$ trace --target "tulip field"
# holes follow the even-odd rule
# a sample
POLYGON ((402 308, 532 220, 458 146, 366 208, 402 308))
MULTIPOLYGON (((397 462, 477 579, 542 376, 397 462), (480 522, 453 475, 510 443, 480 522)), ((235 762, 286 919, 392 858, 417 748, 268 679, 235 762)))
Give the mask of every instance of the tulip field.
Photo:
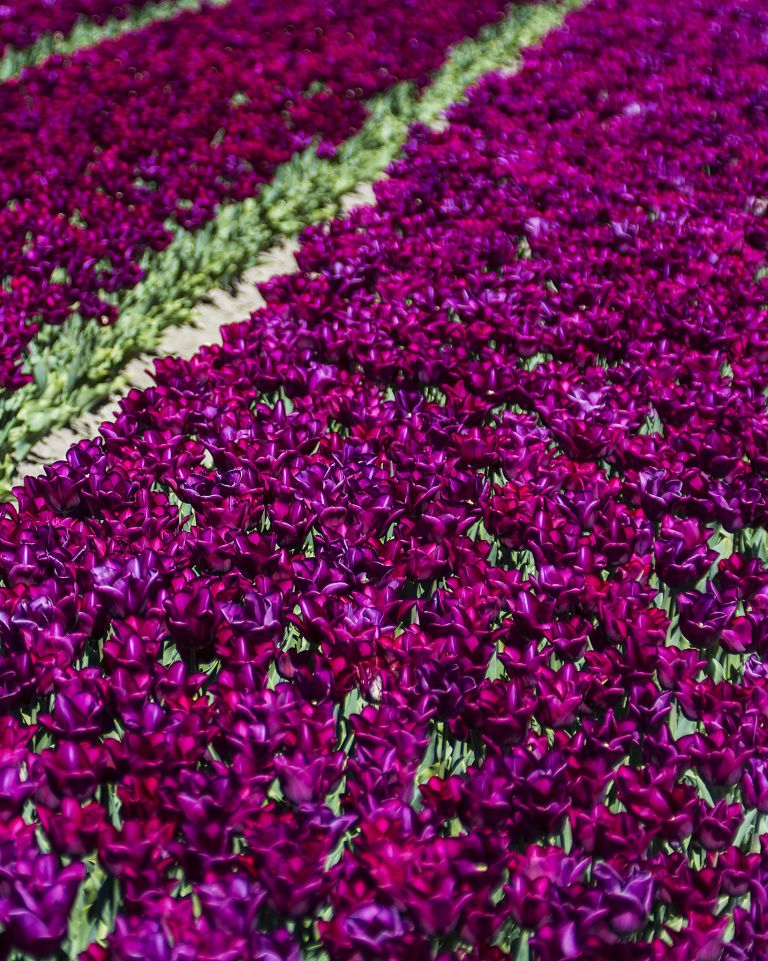
POLYGON ((20 51, 30 48, 43 37, 53 33, 70 32, 79 20, 84 20, 92 29, 111 17, 126 19, 130 13, 148 5, 152 0, 55 0, 5 0, 0 10, 0 55, 5 54, 10 46, 20 51))
POLYGON ((0 460, 4 482, 23 477, 0 508, 0 961, 767 961, 768 930, 768 0, 472 0, 231 0, 149 15, 158 3, 40 2, 22 32, 12 0, 0 8, 0 41, 20 51, 95 14, 93 42, 42 58, 0 83, 0 246, 0 460), (24 455, 36 438, 107 396, 130 357, 156 346, 163 327, 184 321, 204 290, 231 283, 272 243, 301 231, 297 270, 261 285, 265 305, 190 358, 158 358, 151 388, 127 390, 116 415, 37 476, 25 476, 24 455), (373 178, 376 201, 338 217, 341 192, 373 178), (103 38, 100 23, 142 14, 137 26, 103 38))
MULTIPOLYGON (((71 56, 54 55, 0 85, 0 177, 0 232, 4 277, 0 290, 0 491, 7 493, 21 463, 37 439, 103 400, 120 384, 120 370, 131 357, 157 347, 164 327, 183 323, 198 300, 213 287, 230 285, 250 263, 282 238, 338 211, 341 198, 361 181, 378 177, 401 147, 411 122, 433 119, 484 72, 505 65, 559 22, 579 0, 542 4, 488 0, 446 0, 433 17, 431 0, 410 0, 395 20, 383 0, 230 0, 217 0, 170 17, 179 0, 146 27, 78 50, 71 56)), ((104 28, 122 29, 126 21, 110 20, 104 28)))

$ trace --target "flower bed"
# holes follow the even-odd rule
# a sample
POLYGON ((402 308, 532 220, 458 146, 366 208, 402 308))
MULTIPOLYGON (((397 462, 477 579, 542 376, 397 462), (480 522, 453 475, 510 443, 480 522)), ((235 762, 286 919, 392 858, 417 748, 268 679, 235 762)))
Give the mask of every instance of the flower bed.
POLYGON ((60 327, 46 325, 30 344, 27 366, 35 380, 11 392, 0 392, 0 499, 9 496, 11 483, 34 443, 56 427, 64 426, 109 397, 126 393, 122 369, 129 358, 156 350, 166 327, 186 325, 195 306, 215 287, 230 288, 248 267, 253 266, 274 246, 296 236, 304 226, 336 215, 353 187, 379 179, 390 162, 399 154, 413 122, 436 123, 450 105, 460 101, 468 88, 487 72, 517 66, 521 50, 535 43, 561 23, 569 10, 580 2, 521 4, 510 7, 504 18, 452 47, 428 86, 418 89, 409 83, 397 84, 368 103, 365 125, 330 156, 319 157, 312 146, 283 163, 257 196, 221 205, 212 220, 194 231, 175 226, 172 243, 159 252, 146 251, 141 259, 142 281, 113 295, 118 320, 104 328, 74 315, 60 327))
POLYGON ((487 80, 441 135, 417 131, 406 157, 377 189, 379 205, 305 234, 298 275, 266 285, 267 306, 190 362, 159 362, 157 387, 129 395, 117 420, 24 487, 0 516, 3 781, 0 906, 6 944, 41 954, 64 939, 88 959, 467 959, 749 961, 768 952, 768 835, 766 437, 763 284, 758 277, 766 240, 765 3, 736 0, 595 0, 542 46, 518 77, 487 80))
POLYGON ((153 0, 58 0, 54 3, 49 0, 5 0, 0 7, 0 58, 5 52, 6 48, 10 46, 19 50, 32 46, 42 35, 54 33, 68 33, 78 20, 86 19, 96 24, 102 24, 111 18, 126 19, 132 10, 144 7, 153 0))
POLYGON ((198 11, 201 7, 222 6, 231 0, 142 0, 136 3, 126 2, 118 3, 62 4, 44 1, 40 3, 15 3, 0 5, 0 35, 4 30, 6 41, 0 41, 0 82, 19 76, 26 70, 42 63, 53 55, 65 56, 103 41, 163 20, 170 19, 186 11, 198 11))
POLYGON ((0 146, 0 241, 4 273, 0 296, 0 386, 11 391, 34 377, 20 368, 29 342, 42 325, 60 325, 75 310, 83 319, 107 324, 115 321, 115 292, 134 285, 141 277, 140 259, 145 251, 162 249, 171 241, 173 223, 194 229, 208 222, 221 202, 254 196, 278 166, 318 139, 321 153, 328 153, 365 122, 365 100, 403 79, 423 84, 441 62, 449 45, 503 15, 505 0, 485 0, 469 5, 458 1, 413 0, 393 19, 388 5, 380 1, 323 3, 318 0, 292 0, 279 4, 254 4, 247 0, 236 0, 226 6, 188 13, 82 51, 67 59, 50 58, 43 65, 0 87, 0 120, 6 133, 0 146))

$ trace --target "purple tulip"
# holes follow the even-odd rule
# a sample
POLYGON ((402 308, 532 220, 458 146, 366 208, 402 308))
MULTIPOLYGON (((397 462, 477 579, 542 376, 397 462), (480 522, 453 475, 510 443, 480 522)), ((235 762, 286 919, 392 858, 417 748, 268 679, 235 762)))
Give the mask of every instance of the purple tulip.
POLYGON ((594 866, 593 875, 603 893, 608 912, 607 922, 614 932, 623 937, 636 933, 644 927, 649 915, 653 899, 653 878, 649 873, 635 872, 625 880, 608 864, 604 862, 594 866))
POLYGON ((662 580, 674 588, 683 588, 696 582, 709 570, 717 556, 715 552, 705 546, 712 533, 702 529, 694 519, 676 523, 666 516, 662 522, 661 535, 655 544, 654 551, 657 572, 662 580))

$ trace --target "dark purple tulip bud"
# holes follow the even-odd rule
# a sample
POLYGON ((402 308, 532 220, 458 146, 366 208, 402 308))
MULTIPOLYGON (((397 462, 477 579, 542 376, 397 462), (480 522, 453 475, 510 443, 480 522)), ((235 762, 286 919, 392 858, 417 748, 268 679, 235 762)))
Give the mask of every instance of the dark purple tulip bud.
POLYGON ((678 743, 681 753, 686 753, 701 775, 708 783, 724 787, 732 787, 740 780, 747 760, 746 753, 739 749, 739 744, 721 730, 717 730, 710 735, 692 734, 681 738, 678 743))
POLYGON ((740 804, 728 804, 724 798, 711 808, 702 799, 700 809, 700 816, 694 832, 694 837, 706 851, 724 851, 732 844, 735 835, 744 818, 744 812, 740 804))
MULTIPOLYGON (((169 820, 161 821, 146 812, 146 797, 142 797, 144 817, 140 820, 125 820, 119 831, 108 823, 100 833, 98 854, 100 860, 121 883, 121 893, 128 903, 138 902, 146 892, 161 891, 166 883, 165 872, 171 860, 168 854, 170 844, 175 832, 175 824, 169 820)), ((129 811, 132 802, 129 783, 121 793, 121 800, 127 799, 129 811)), ((156 782, 149 787, 156 792, 157 786, 156 782)))
POLYGON ((740 897, 747 893, 756 874, 758 863, 761 856, 757 853, 746 854, 736 847, 731 846, 724 850, 718 862, 722 869, 722 881, 723 891, 727 894, 734 897, 740 897))
POLYGON ((577 661, 585 654, 591 625, 578 616, 573 616, 563 620, 558 620, 542 626, 542 630, 548 641, 561 658, 570 661, 577 661))
POLYGON ((714 477, 720 479, 727 477, 739 462, 739 458, 729 437, 714 430, 709 430, 703 436, 699 435, 697 447, 698 447, 696 460, 700 462, 701 467, 714 477))
POLYGON ((301 754, 292 755, 290 759, 282 755, 277 756, 274 761, 275 769, 280 780, 281 787, 287 799, 295 804, 320 803, 336 785, 341 775, 341 767, 345 756, 340 751, 334 756, 317 757, 310 761, 301 754))
POLYGON ((680 630, 684 637, 697 647, 704 648, 713 646, 719 642, 725 629, 731 624, 736 613, 737 605, 736 601, 725 603, 720 597, 710 581, 705 592, 688 592, 679 595, 677 600, 680 617, 680 630))
POLYGON ((207 679, 206 673, 189 674, 187 667, 183 661, 176 661, 165 669, 159 664, 155 669, 156 673, 155 696, 159 703, 155 705, 149 705, 142 711, 141 726, 147 729, 154 729, 159 726, 163 712, 161 705, 170 708, 187 712, 194 710, 194 704, 200 687, 207 679))
POLYGON ((766 586, 768 579, 768 573, 757 558, 749 558, 737 552, 719 560, 716 581, 723 594, 743 600, 749 599, 766 586))
POLYGON ((52 510, 64 513, 75 512, 82 506, 81 489, 85 481, 84 478, 78 478, 71 476, 65 464, 60 463, 46 468, 44 476, 30 479, 29 489, 30 493, 41 496, 52 510))
POLYGON ((721 647, 726 651, 733 654, 741 654, 756 647, 755 640, 756 633, 754 629, 752 619, 744 616, 734 618, 730 625, 723 630, 720 641, 721 647))
POLYGON ((285 930, 279 930, 269 935, 258 931, 251 935, 248 958, 254 961, 302 961, 302 955, 298 945, 289 932, 285 930))
POLYGON ((167 617, 168 628, 173 639, 181 650, 200 650, 213 645, 215 637, 216 612, 213 595, 209 587, 199 581, 194 581, 177 591, 165 601, 164 605, 167 617))
POLYGON ((24 753, 20 752, 18 757, 14 757, 14 753, 8 752, 7 756, 0 765, 0 821, 8 820, 19 816, 26 802, 35 792, 39 784, 40 779, 39 774, 35 771, 30 772, 27 777, 22 777, 22 764, 28 761, 24 753))
POLYGON ((413 792, 413 781, 429 740, 427 727, 434 710, 428 699, 422 699, 414 709, 398 703, 387 695, 379 708, 368 707, 350 719, 355 735, 355 751, 347 769, 347 787, 351 804, 374 805, 395 797, 406 803, 410 802, 413 792))
POLYGON ((634 684, 628 692, 628 705, 630 716, 635 722, 639 731, 646 733, 657 732, 665 724, 672 707, 670 693, 660 693, 654 683, 648 682, 644 684, 634 684))
POLYGON ((41 803, 37 805, 38 816, 54 850, 59 854, 74 858, 83 857, 96 849, 99 835, 106 822, 104 809, 99 804, 93 803, 82 805, 74 798, 66 797, 62 799, 60 809, 55 810, 41 803))
POLYGON ((58 951, 66 935, 69 915, 80 884, 86 874, 83 864, 76 863, 60 869, 56 856, 41 853, 30 831, 23 829, 14 836, 4 836, 0 842, 0 915, 5 931, 7 943, 35 958, 45 958, 58 951))
POLYGON ((374 958, 388 958, 391 947, 390 942, 398 940, 404 933, 403 923, 397 911, 392 908, 386 908, 374 903, 364 904, 345 916, 342 923, 346 934, 352 944, 363 952, 363 956, 374 958))
POLYGON ((554 728, 566 727, 574 721, 584 703, 584 696, 589 683, 589 678, 582 675, 570 662, 555 672, 543 667, 538 674, 539 698, 535 711, 535 715, 543 726, 554 728))
POLYGON ((765 660, 755 655, 751 655, 746 660, 744 666, 744 676, 746 680, 756 685, 768 684, 768 660, 765 660))
POLYGON ((447 554, 444 546, 438 543, 429 543, 421 544, 413 537, 408 549, 406 562, 404 568, 405 576, 415 581, 430 581, 446 575, 449 567, 447 554))
POLYGON ((627 809, 651 831, 669 839, 681 839, 689 835, 693 829, 697 798, 693 786, 677 783, 674 770, 653 771, 649 770, 638 771, 627 767, 619 767, 616 777, 619 796, 627 809))
POLYGON ((611 517, 607 525, 599 527, 596 533, 597 545, 605 556, 607 564, 613 568, 629 563, 634 555, 644 555, 648 552, 652 539, 652 528, 639 512, 628 513, 611 517))
POLYGON ((598 805, 587 811, 574 810, 571 816, 573 835, 585 852, 604 858, 610 858, 617 854, 634 859, 643 855, 647 848, 650 840, 649 834, 639 828, 637 821, 625 812, 617 813, 611 812, 603 805, 598 805))
POLYGON ((640 497, 640 504, 647 515, 652 521, 670 512, 681 497, 683 486, 681 481, 673 476, 664 468, 653 470, 643 470, 638 474, 640 497))
POLYGON ((535 582, 539 588, 547 594, 555 598, 557 613, 563 613, 569 610, 584 590, 584 579, 570 569, 559 569, 549 564, 539 566, 539 571, 535 582))
POLYGON ((628 667, 639 674, 650 674, 657 666, 659 658, 659 651, 665 649, 664 643, 669 627, 669 619, 665 612, 657 607, 649 610, 638 610, 627 626, 627 636, 625 644, 625 657, 628 667))
POLYGON ((677 589, 685 588, 697 582, 711 567, 717 557, 717 553, 706 547, 706 543, 713 532, 700 526, 695 519, 682 520, 665 516, 662 522, 661 531, 654 545, 654 554, 658 576, 666 584, 677 589))
POLYGON ((58 692, 55 697, 53 715, 41 718, 43 724, 63 739, 76 740, 90 739, 101 734, 103 721, 103 706, 101 701, 95 694, 85 690, 73 690, 71 695, 64 691, 58 692))
POLYGON ((35 683, 31 656, 25 652, 17 654, 0 655, 0 710, 8 710, 21 702, 27 693, 33 689, 35 683))
POLYGON ((225 876, 222 880, 198 885, 196 890, 205 914, 211 924, 227 931, 230 936, 247 937, 257 924, 258 915, 266 894, 254 881, 243 874, 234 872, 225 876))
POLYGON ((499 750, 520 742, 527 731, 535 706, 535 694, 518 678, 514 678, 507 682, 500 680, 482 682, 475 695, 471 697, 465 709, 463 716, 469 726, 463 727, 457 723, 456 730, 465 739, 469 737, 472 729, 479 730, 487 746, 492 749, 499 750))
POLYGON ((652 875, 646 872, 633 870, 625 880, 608 862, 600 862, 593 867, 593 877, 597 883, 608 911, 606 922, 617 935, 624 937, 637 933, 645 926, 649 917, 653 898, 654 887, 652 875))
POLYGON ((693 649, 683 649, 670 646, 659 648, 658 655, 657 670, 660 686, 666 690, 675 691, 684 679, 695 679, 698 673, 706 667, 707 661, 701 659, 699 653, 693 649))
POLYGON ((510 881, 505 889, 506 901, 510 915, 519 926, 531 929, 538 929, 552 920, 555 907, 555 890, 578 885, 582 878, 589 862, 586 858, 580 859, 567 855, 561 848, 530 846, 524 854, 512 854, 509 861, 510 881))
POLYGON ((418 790, 427 808, 434 812, 435 818, 439 821, 449 821, 456 817, 459 803, 461 799, 461 779, 457 777, 450 777, 443 779, 436 777, 432 777, 425 783, 419 785, 418 790))
POLYGON ((40 568, 36 552, 30 544, 21 544, 17 550, 12 562, 8 565, 7 582, 10 587, 14 587, 19 584, 32 584, 40 572, 40 568))
POLYGON ((31 906, 21 887, 17 889, 21 903, 13 906, 7 911, 6 926, 11 939, 23 951, 40 958, 49 956, 62 942, 66 934, 70 910, 85 872, 82 864, 72 864, 62 870, 55 878, 51 878, 45 894, 35 906, 31 906))
POLYGON ((13 717, 5 716, 0 719, 0 752, 10 760, 12 756, 21 760, 26 754, 25 749, 36 732, 35 724, 27 725, 22 724, 13 717))
POLYGON ((230 537, 223 533, 210 527, 202 528, 195 527, 189 533, 195 538, 193 550, 199 561, 199 569, 212 573, 221 574, 231 570, 237 549, 230 537))
POLYGON ((178 795, 178 807, 181 817, 181 828, 184 839, 184 851, 178 856, 185 862, 188 874, 195 878, 201 876, 205 867, 210 867, 222 861, 226 862, 229 858, 231 829, 231 813, 226 809, 231 806, 230 799, 215 796, 217 792, 212 791, 213 796, 194 797, 184 793, 178 795))
POLYGON ((361 961, 385 959, 393 961, 425 961, 430 955, 429 942, 423 935, 415 935, 413 922, 406 919, 395 909, 389 906, 383 906, 372 900, 373 892, 362 890, 353 897, 345 896, 342 907, 336 907, 331 921, 320 921, 318 925, 324 945, 331 955, 341 961, 361 961))
POLYGON ((115 931, 109 941, 110 959, 117 961, 178 961, 192 961, 194 955, 188 951, 178 952, 171 944, 161 922, 152 918, 128 917, 118 916, 115 931))
POLYGON ((768 814, 768 762, 756 757, 749 759, 746 763, 741 782, 742 797, 746 807, 756 809, 760 815, 768 814))
POLYGON ((64 741, 57 748, 44 751, 41 756, 42 763, 49 781, 54 790, 74 797, 81 801, 93 794, 97 785, 104 766, 105 759, 102 747, 89 745, 81 746, 71 741, 64 741))
POLYGON ((282 614, 282 596, 276 592, 266 596, 249 593, 244 596, 242 604, 229 604, 222 607, 223 616, 232 629, 250 641, 262 643, 266 641, 278 642, 283 635, 282 614))
POLYGON ((728 916, 715 916, 711 911, 690 911, 687 915, 687 924, 680 933, 673 937, 671 946, 664 942, 659 954, 659 961, 666 958, 670 961, 720 961, 723 956, 723 940, 728 920, 728 916))
POLYGON ((325 871, 325 863, 338 841, 355 819, 349 816, 334 817, 329 808, 305 806, 299 809, 277 809, 273 804, 259 809, 251 818, 245 831, 249 852, 257 871, 257 880, 267 892, 268 903, 278 912, 293 918, 298 918, 314 910, 327 892, 332 881, 331 875, 325 871))

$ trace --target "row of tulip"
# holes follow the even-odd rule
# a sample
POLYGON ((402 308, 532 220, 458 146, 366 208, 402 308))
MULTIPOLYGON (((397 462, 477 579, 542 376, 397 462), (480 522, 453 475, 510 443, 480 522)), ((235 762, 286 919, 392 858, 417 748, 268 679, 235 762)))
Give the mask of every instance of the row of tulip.
POLYGON ((292 0, 279 4, 255 4, 248 0, 236 0, 226 5, 183 14, 62 59, 53 57, 0 87, 0 124, 6 133, 0 145, 0 250, 3 265, 0 292, 0 387, 11 392, 34 376, 21 368, 28 343, 42 325, 59 325, 74 312, 89 322, 108 324, 116 320, 115 294, 141 279, 141 254, 168 246, 173 223, 193 229, 210 220, 221 202, 254 196, 279 165, 317 139, 321 154, 327 154, 365 122, 365 101, 402 79, 424 84, 454 42, 503 16, 506 0, 481 0, 469 6, 456 0, 417 0, 404 4, 396 19, 382 0, 292 0))
POLYGON ((13 0, 0 6, 0 82, 19 75, 26 69, 38 65, 54 54, 68 55, 82 48, 93 46, 105 39, 143 27, 157 20, 169 19, 187 10, 196 10, 205 5, 223 5, 230 0, 118 0, 69 0, 63 3, 54 3, 47 0, 13 0))
POLYGON ((337 148, 332 157, 319 157, 311 146, 280 166, 256 196, 220 205, 211 221, 192 231, 173 225, 173 241, 161 251, 146 251, 140 261, 142 280, 134 287, 120 291, 113 297, 118 319, 106 328, 74 316, 58 327, 46 326, 29 345, 28 367, 35 380, 12 392, 0 392, 0 496, 5 499, 32 446, 52 429, 64 426, 109 397, 126 393, 123 369, 127 359, 156 350, 167 327, 188 324, 195 307, 213 288, 229 288, 276 245, 296 236, 304 226, 336 215, 356 185, 375 181, 399 153, 414 122, 433 124, 485 73, 518 65, 520 50, 535 43, 561 23, 568 10, 580 5, 579 1, 512 5, 501 22, 486 25, 476 37, 467 38, 448 50, 445 61, 426 87, 419 90, 409 83, 398 84, 368 102, 365 125, 337 148))
POLYGON ((20 50, 31 46, 44 35, 56 33, 68 34, 79 20, 86 20, 100 25, 112 18, 125 19, 133 9, 144 7, 151 0, 55 0, 5 0, 0 9, 0 57, 4 54, 9 46, 20 50))
POLYGON ((159 361, 156 387, 126 397, 119 417, 24 487, 0 512, 1 662, 0 945, 40 957, 56 950, 91 961, 224 959, 640 961, 754 961, 768 954, 768 543, 768 475, 763 262, 768 185, 766 108, 768 7, 766 0, 595 0, 546 41, 516 78, 488 78, 440 134, 417 129, 405 157, 377 188, 378 205, 305 234, 298 273, 265 285, 267 306, 190 361, 159 361))

